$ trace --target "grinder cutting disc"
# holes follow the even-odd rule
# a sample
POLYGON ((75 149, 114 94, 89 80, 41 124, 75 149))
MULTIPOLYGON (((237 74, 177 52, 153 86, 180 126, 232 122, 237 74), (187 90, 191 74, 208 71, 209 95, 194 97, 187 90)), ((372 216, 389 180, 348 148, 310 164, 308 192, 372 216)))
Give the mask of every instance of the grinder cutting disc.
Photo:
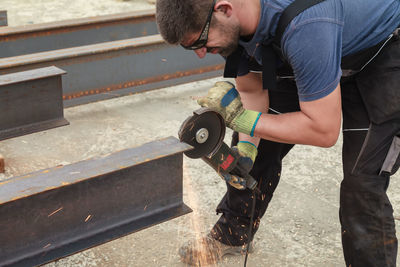
POLYGON ((184 152, 184 154, 190 158, 200 158, 204 156, 211 155, 219 149, 223 141, 225 134, 225 121, 219 113, 208 108, 201 108, 193 112, 194 114, 186 119, 182 124, 178 134, 180 141, 184 142, 194 147, 194 149, 184 152))

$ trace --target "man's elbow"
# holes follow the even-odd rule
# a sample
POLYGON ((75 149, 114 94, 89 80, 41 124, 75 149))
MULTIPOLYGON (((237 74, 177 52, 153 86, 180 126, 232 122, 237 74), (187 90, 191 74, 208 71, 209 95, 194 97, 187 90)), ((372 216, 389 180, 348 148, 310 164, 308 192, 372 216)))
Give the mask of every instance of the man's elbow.
POLYGON ((336 144, 339 137, 339 130, 333 130, 335 131, 331 131, 320 134, 319 138, 318 139, 318 144, 316 144, 317 146, 325 148, 329 148, 335 145, 336 144))

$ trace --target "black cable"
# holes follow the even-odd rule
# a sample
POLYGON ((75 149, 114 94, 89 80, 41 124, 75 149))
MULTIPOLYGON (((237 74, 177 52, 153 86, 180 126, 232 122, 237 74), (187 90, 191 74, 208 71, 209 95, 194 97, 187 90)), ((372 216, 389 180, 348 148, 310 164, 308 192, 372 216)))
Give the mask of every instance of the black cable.
POLYGON ((252 231, 253 227, 255 210, 256 200, 256 190, 258 194, 260 192, 258 188, 254 188, 256 189, 252 190, 252 198, 253 198, 251 210, 250 219, 250 223, 248 233, 248 239, 246 251, 244 265, 244 267, 246 267, 247 263, 248 256, 249 252, 250 244, 251 243, 253 238, 252 231))

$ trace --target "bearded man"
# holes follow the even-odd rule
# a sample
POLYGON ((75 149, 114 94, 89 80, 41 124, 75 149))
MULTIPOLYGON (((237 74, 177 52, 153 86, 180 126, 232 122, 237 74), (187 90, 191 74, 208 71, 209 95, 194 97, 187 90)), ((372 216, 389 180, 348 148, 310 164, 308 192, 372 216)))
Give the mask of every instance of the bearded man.
MULTIPOLYGON (((391 176, 399 168, 400 136, 400 43, 399 38, 400 0, 158 0, 156 6, 156 17, 161 35, 170 44, 180 44, 183 48, 193 50, 201 59, 208 53, 219 54, 226 59, 224 76, 236 78, 236 88, 230 83, 220 82, 210 89, 208 96, 199 100, 200 105, 217 110, 223 115, 228 127, 235 131, 233 142, 243 157, 249 158, 255 163, 250 173, 258 182, 261 194, 257 196, 255 212, 256 224, 251 228, 255 234, 280 179, 282 160, 295 143, 329 148, 336 143, 341 127, 343 132, 343 179, 340 190, 340 208, 339 213, 342 230, 342 243, 346 266, 358 267, 375 266, 396 266, 397 242, 392 207, 386 193, 391 176)), ((226 193, 216 211, 222 215, 206 237, 184 245, 180 251, 183 261, 192 264, 198 264, 200 254, 211 262, 225 255, 243 252, 243 246, 250 242, 247 233, 250 222, 251 190, 238 190, 229 183, 226 193)))

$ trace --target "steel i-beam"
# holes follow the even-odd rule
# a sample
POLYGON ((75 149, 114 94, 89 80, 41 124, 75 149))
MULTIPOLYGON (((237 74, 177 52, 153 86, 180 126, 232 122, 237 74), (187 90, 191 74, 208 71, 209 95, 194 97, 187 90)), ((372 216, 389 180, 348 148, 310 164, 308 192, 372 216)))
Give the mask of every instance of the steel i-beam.
POLYGON ((179 47, 166 44, 159 34, 148 36, 71 48, 0 59, 0 74, 4 74, 54 65, 68 72, 63 76, 64 106, 67 107, 134 93, 161 88, 183 83, 214 77, 221 75, 224 64, 223 58, 218 55, 209 55, 200 61, 192 51, 187 51, 179 47))
POLYGON ((29 266, 42 264, 109 241, 142 229, 191 212, 182 199, 182 172, 183 152, 192 148, 173 137, 169 137, 134 148, 125 150, 106 156, 79 162, 65 166, 60 166, 13 178, 0 182, 0 266, 29 266))
POLYGON ((8 26, 7 13, 7 11, 6 10, 2 10, 1 12, 0 10, 0 26, 8 26))
POLYGON ((20 72, 4 75, 0 75, 0 140, 44 130, 69 124, 64 117, 62 94, 62 83, 61 76, 66 72, 56 67, 52 66, 43 68, 20 72))
MULTIPOLYGON (((40 52, 67 48, 105 42, 132 38, 149 35, 157 34, 158 32, 155 20, 155 11, 152 9, 119 14, 108 15, 61 21, 46 23, 0 28, 0 57, 10 57, 40 52)), ((4 23, 3 17, 0 12, 0 26, 4 23)))

